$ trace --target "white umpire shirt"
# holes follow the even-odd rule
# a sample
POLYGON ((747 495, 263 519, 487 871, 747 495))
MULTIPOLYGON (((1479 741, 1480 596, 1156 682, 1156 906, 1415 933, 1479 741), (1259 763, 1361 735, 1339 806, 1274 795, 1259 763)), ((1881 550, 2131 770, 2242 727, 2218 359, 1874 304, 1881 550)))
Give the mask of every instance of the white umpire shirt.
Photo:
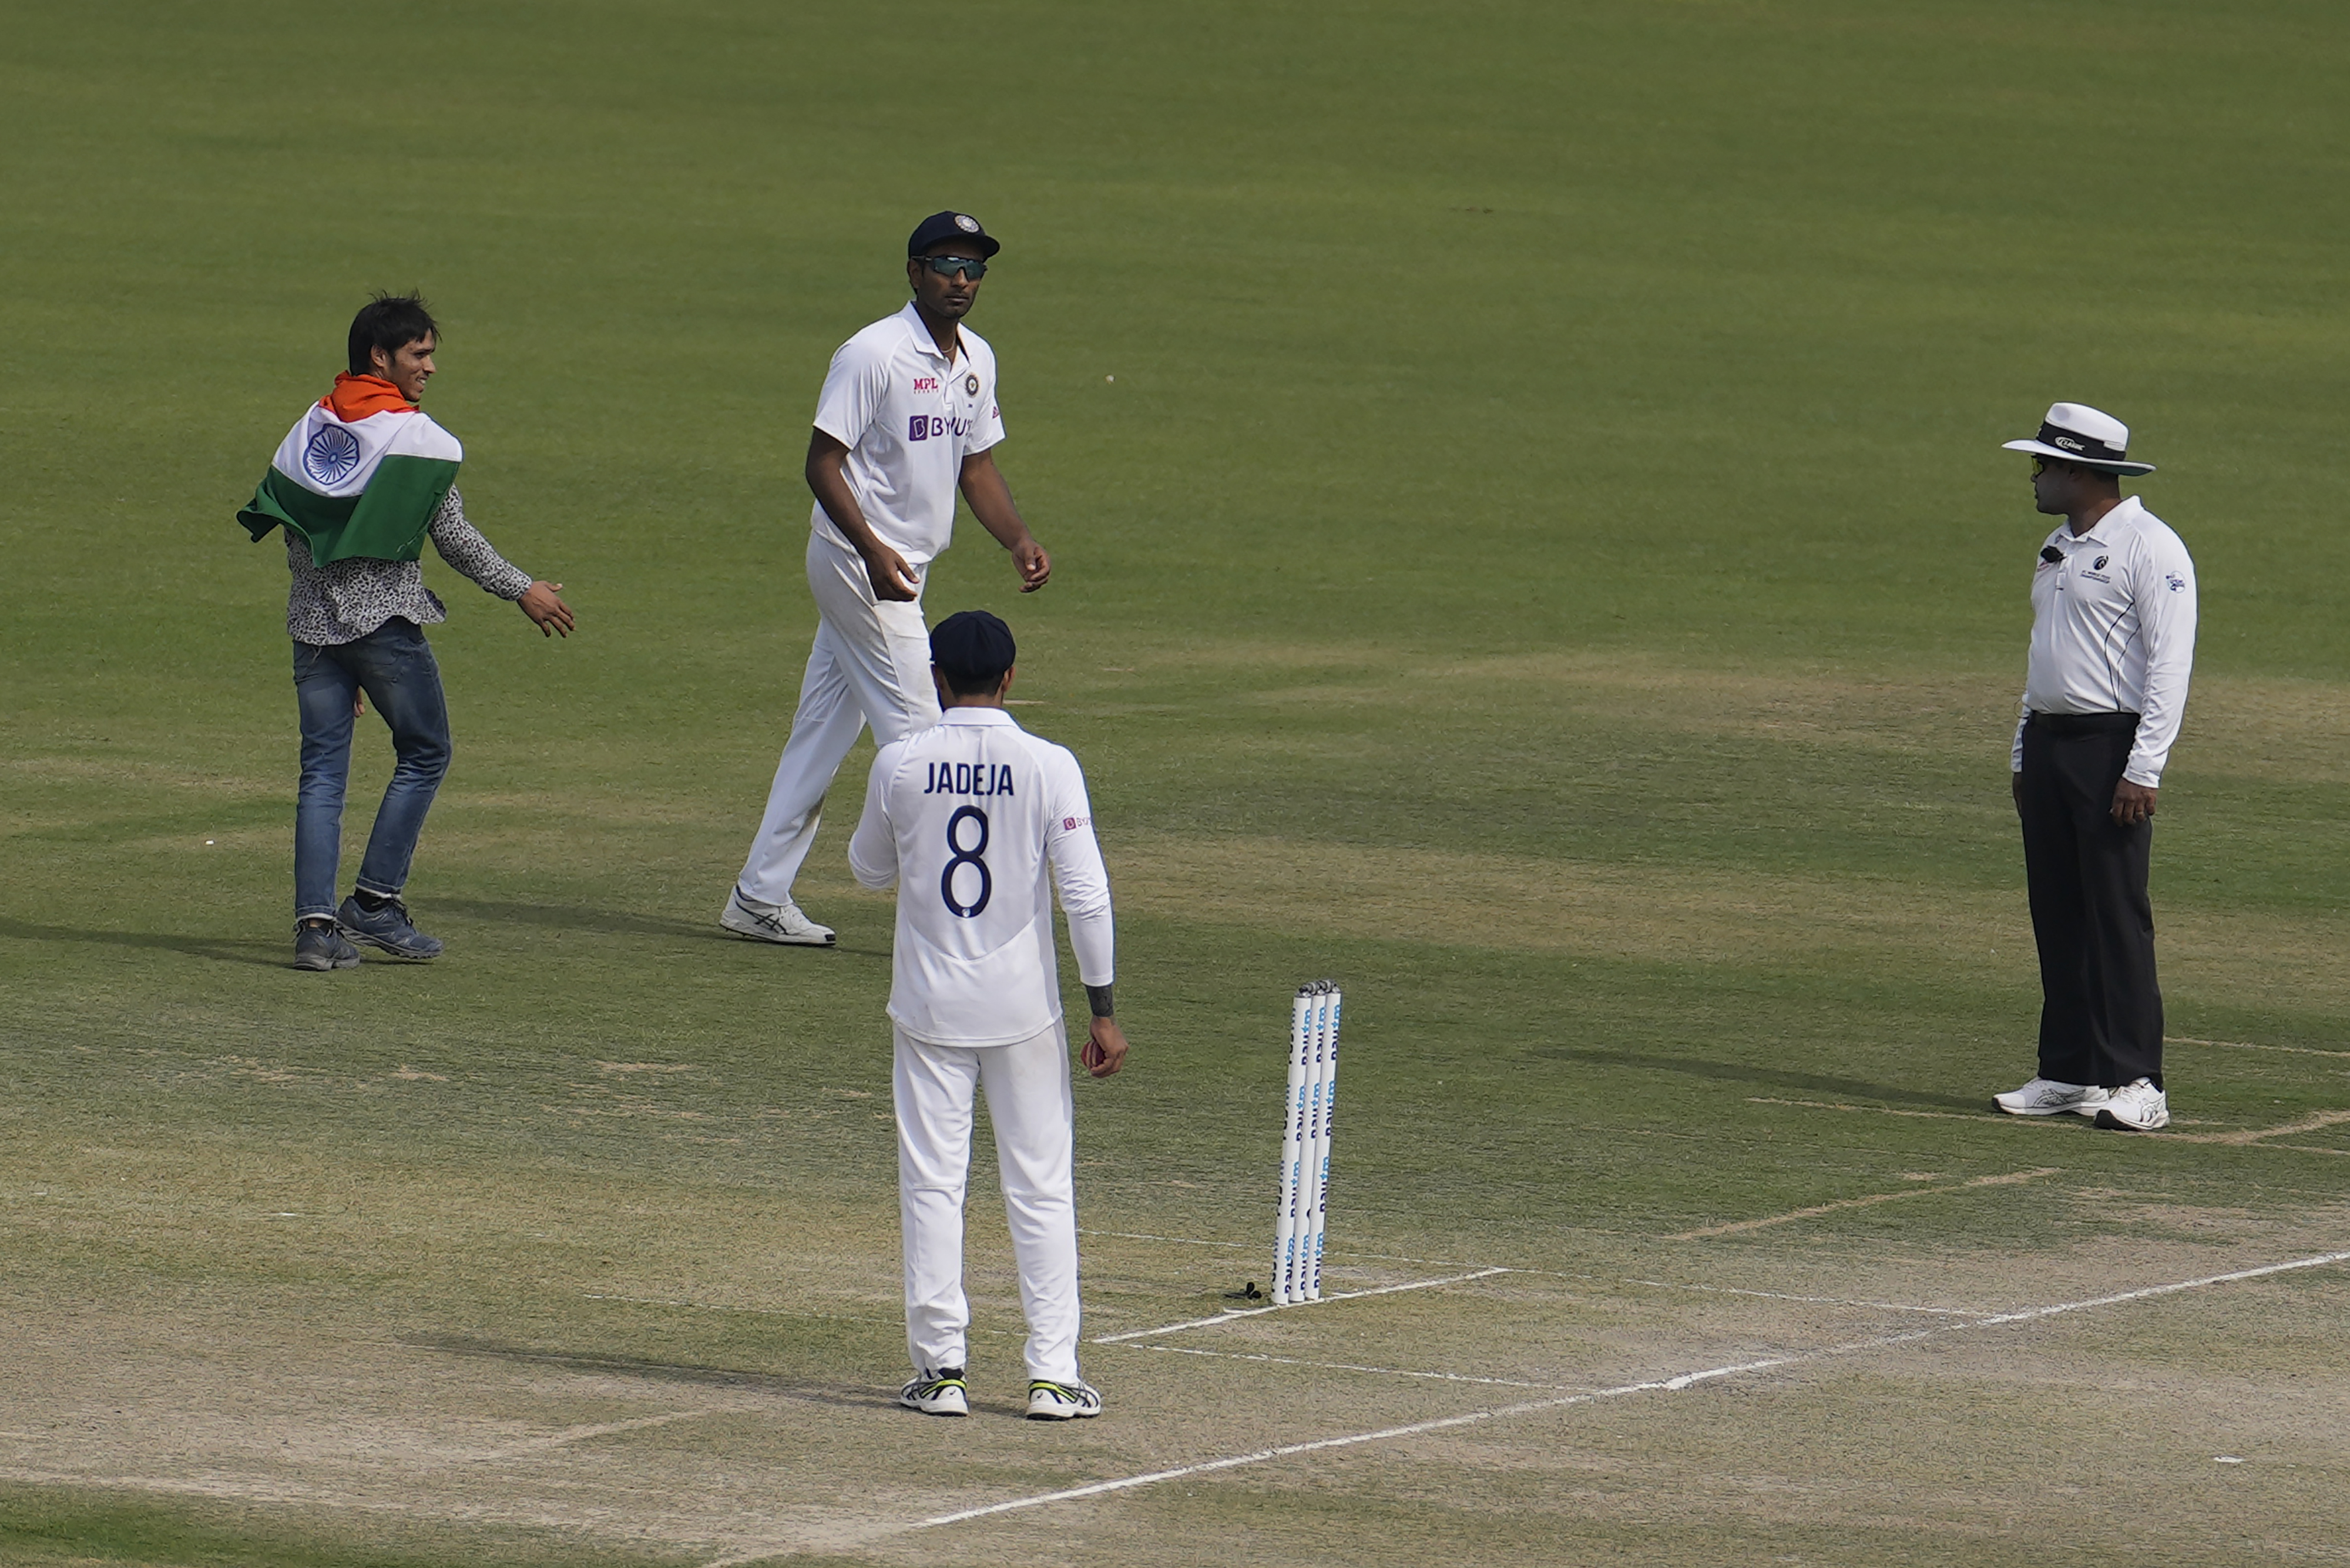
POLYGON ((1087 985, 1109 985, 1113 979, 1114 937, 1108 881, 1095 836, 1082 770, 1069 750, 1027 733, 1001 708, 947 708, 940 723, 881 748, 871 768, 862 817, 848 846, 851 869, 863 886, 879 890, 899 882, 889 1016, 909 1037, 929 1044, 955 1046, 1008 1045, 1040 1033, 1062 1018, 1048 869, 1058 889, 1081 979, 1087 985))
MULTIPOLYGON (((2123 777, 2155 789, 2179 731, 2188 695, 2198 617, 2194 565, 2180 537, 2133 497, 2126 498, 2079 537, 2062 524, 2047 538, 2030 590, 2034 612, 2022 715, 2134 712, 2142 716, 2123 777)), ((2020 720, 2011 762, 2021 770, 2023 725, 2020 720)))
MULTIPOLYGON (((949 547, 962 462, 1000 442, 1005 435, 997 403, 995 359, 989 344, 967 328, 961 329, 959 351, 950 362, 910 301, 904 309, 860 330, 836 352, 823 386, 814 424, 847 446, 846 476, 868 523, 879 539, 919 567, 949 547)), ((845 551, 853 548, 818 503, 811 514, 814 530, 845 551)))

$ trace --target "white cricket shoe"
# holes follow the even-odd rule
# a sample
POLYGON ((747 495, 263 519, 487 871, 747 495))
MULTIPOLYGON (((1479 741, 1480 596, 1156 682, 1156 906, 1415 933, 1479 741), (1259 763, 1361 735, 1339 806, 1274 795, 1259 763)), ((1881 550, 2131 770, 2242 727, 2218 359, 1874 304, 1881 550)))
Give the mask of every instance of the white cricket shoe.
POLYGON ((964 1369, 959 1367, 925 1372, 902 1386, 897 1399, 901 1406, 929 1415, 946 1417, 963 1417, 969 1414, 964 1369))
POLYGON ((2016 1090, 1993 1096, 1996 1109, 2017 1116, 2050 1116, 2068 1113, 2094 1116, 2109 1101, 2109 1092, 2102 1087, 2063 1083, 2036 1076, 2016 1090))
POLYGON ((1026 1416, 1030 1420, 1064 1420, 1098 1417, 1104 1409, 1100 1392, 1080 1379, 1068 1384, 1036 1378, 1031 1381, 1026 1416))
POLYGON ((785 945, 832 946, 835 942, 835 930, 811 921, 793 902, 774 905, 749 900, 738 888, 732 893, 720 919, 723 928, 753 939, 785 945))
POLYGON ((2166 1127, 2170 1119, 2165 1091, 2154 1086, 2149 1078, 2140 1077, 2131 1084, 2114 1090, 2095 1115, 2095 1125, 2106 1129, 2147 1131, 2157 1130, 2166 1127))

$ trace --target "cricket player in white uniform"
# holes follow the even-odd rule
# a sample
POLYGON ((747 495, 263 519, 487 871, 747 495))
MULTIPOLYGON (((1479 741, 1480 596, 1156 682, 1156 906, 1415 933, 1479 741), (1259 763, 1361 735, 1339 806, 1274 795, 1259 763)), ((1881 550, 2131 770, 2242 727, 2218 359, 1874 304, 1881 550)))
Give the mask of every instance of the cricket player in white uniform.
POLYGON ((1028 533, 992 454, 1003 437, 992 348, 962 326, 999 244, 971 214, 945 212, 924 220, 910 236, 907 268, 913 297, 904 309, 862 329, 835 354, 819 399, 805 472, 816 499, 806 569, 821 620, 760 829, 720 919, 730 931, 785 945, 831 946, 835 932, 809 919, 792 900, 793 884, 816 835, 822 803, 847 753, 868 722, 883 745, 938 722, 920 597, 929 563, 949 546, 958 488, 981 523, 1013 556, 1025 593, 1046 585, 1050 558, 1028 533))
POLYGON ((1010 629, 987 612, 963 611, 942 621, 931 637, 941 722, 880 748, 848 854, 853 873, 868 888, 899 888, 890 999, 909 1347, 916 1375, 899 1392, 900 1404, 933 1415, 967 1415, 967 1303, 962 1282, 964 1204, 976 1088, 986 1096, 1027 1323, 1028 1417, 1062 1420, 1099 1415, 1101 1396, 1081 1378, 1076 1354, 1080 1316, 1074 1199, 1071 1075, 1058 982, 1051 901, 1056 885, 1092 1019, 1082 1060, 1096 1078, 1118 1073, 1128 1048, 1114 1016, 1112 906, 1081 769, 1068 750, 1024 732, 1004 709, 1015 650, 1010 629))

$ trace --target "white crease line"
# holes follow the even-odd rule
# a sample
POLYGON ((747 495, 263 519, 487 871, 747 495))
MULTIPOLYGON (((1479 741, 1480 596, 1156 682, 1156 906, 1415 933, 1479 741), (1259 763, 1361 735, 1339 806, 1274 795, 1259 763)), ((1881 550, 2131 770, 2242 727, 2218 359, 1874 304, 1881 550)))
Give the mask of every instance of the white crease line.
MULTIPOLYGON (((2350 1251, 2338 1251, 2102 1296, 1929 1327, 1815 1350, 1700 1370, 1665 1379, 1514 1404, 1432 1420, 1294 1444, 968 1509, 912 1522, 903 1529, 920 1530, 1146 1486, 1161 1481, 1253 1465, 1300 1454, 1410 1437, 1513 1417, 1649 1392, 1676 1392, 1725 1377, 1800 1365, 1990 1326, 2024 1322, 2350 1261, 2350 1251)), ((706 1568, 733 1568, 786 1553, 795 1547, 721 1559, 706 1568)))
POLYGON ((1831 1304, 1974 1318, 1986 1318, 1993 1314, 1981 1311, 1839 1298, 1827 1298, 1755 1290, 1657 1281, 1627 1277, 1626 1282, 1659 1288, 1752 1296, 1808 1303, 1831 1304))
MULTIPOLYGON (((972 1509, 918 1521, 907 1527, 910 1530, 928 1529, 991 1515, 1139 1487, 1164 1480, 1244 1466, 1298 1454, 1392 1439, 1477 1424, 1503 1417, 1651 1391, 1678 1391, 1711 1379, 1789 1365, 1797 1358, 1773 1358, 1681 1375, 1677 1377, 1532 1401, 1367 1432, 1281 1446, 1251 1453, 972 1509)), ((731 1568, 756 1558, 735 1558, 706 1568, 731 1568)))
POLYGON ((1709 1226, 1659 1238, 1670 1241, 1690 1241, 1746 1232, 1855 1209, 1871 1207, 1923 1196, 1946 1194, 1989 1187, 2015 1185, 2062 1173, 2061 1168, 2040 1168, 2035 1169, 1980 1176, 1966 1180, 1939 1186, 1919 1186, 1834 1200, 1769 1216, 1709 1226))
POLYGON ((1985 1121, 1987 1113, 1939 1112, 1847 1103, 1757 1096, 1749 1096, 1746 1103, 1796 1107, 1828 1109, 1842 1112, 1864 1112, 1900 1116, 1933 1119, 1959 1119, 1971 1121, 1985 1121))
POLYGON ((2243 1042, 2226 1042, 2189 1037, 2165 1036, 2165 1044, 2182 1044, 2223 1048, 2257 1050, 2340 1058, 2350 1057, 2350 1051, 2340 1051, 2278 1044, 2243 1042))
POLYGON ((577 1427, 539 1438, 530 1439, 495 1450, 469 1457, 477 1462, 507 1459, 553 1449, 593 1438, 652 1428, 705 1416, 732 1413, 737 1407, 709 1407, 607 1423, 577 1427))
POLYGON ((1106 1345, 1180 1332, 1266 1314, 1349 1300, 1430 1288, 1484 1278, 1514 1272, 1506 1268, 1490 1267, 1469 1273, 1325 1295, 1313 1301, 1226 1311, 1214 1316, 1194 1319, 1153 1328, 1094 1337, 1089 1343, 1106 1345))
POLYGON ((1136 1345, 1135 1349, 1305 1367, 1463 1383, 1533 1388, 1555 1389, 1568 1386, 1448 1373, 1387 1368, 1349 1364, 1336 1364, 1261 1354, 1219 1352, 1194 1347, 1162 1345, 1136 1345))
POLYGON ((2222 1273, 2174 1283, 2149 1287, 2083 1301, 1991 1315, 1969 1324, 1951 1325, 1952 1329, 1985 1326, 2034 1320, 2092 1308, 2162 1296, 2209 1286, 2327 1265, 2350 1260, 2350 1250, 2222 1273))
MULTIPOLYGON (((1247 1251, 1261 1251, 1262 1243, 1231 1241, 1080 1229, 1079 1234, 1220 1249, 1247 1251)), ((1384 1262, 1399 1262, 1423 1266, 1473 1268, 1481 1265, 1463 1260, 1440 1260, 1367 1252, 1344 1248, 1326 1248, 1326 1260, 1362 1259, 1384 1262)))

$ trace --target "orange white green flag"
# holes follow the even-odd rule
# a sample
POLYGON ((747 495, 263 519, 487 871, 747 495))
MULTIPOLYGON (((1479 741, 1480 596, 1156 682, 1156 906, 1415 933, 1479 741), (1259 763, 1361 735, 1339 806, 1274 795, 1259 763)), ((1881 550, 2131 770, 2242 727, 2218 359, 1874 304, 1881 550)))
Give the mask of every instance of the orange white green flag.
POLYGON ((307 543, 315 566, 357 557, 400 561, 417 560, 432 520, 455 480, 463 453, 459 442, 381 377, 338 374, 332 393, 305 412, 281 443, 252 501, 236 514, 257 542, 279 525, 307 543))

